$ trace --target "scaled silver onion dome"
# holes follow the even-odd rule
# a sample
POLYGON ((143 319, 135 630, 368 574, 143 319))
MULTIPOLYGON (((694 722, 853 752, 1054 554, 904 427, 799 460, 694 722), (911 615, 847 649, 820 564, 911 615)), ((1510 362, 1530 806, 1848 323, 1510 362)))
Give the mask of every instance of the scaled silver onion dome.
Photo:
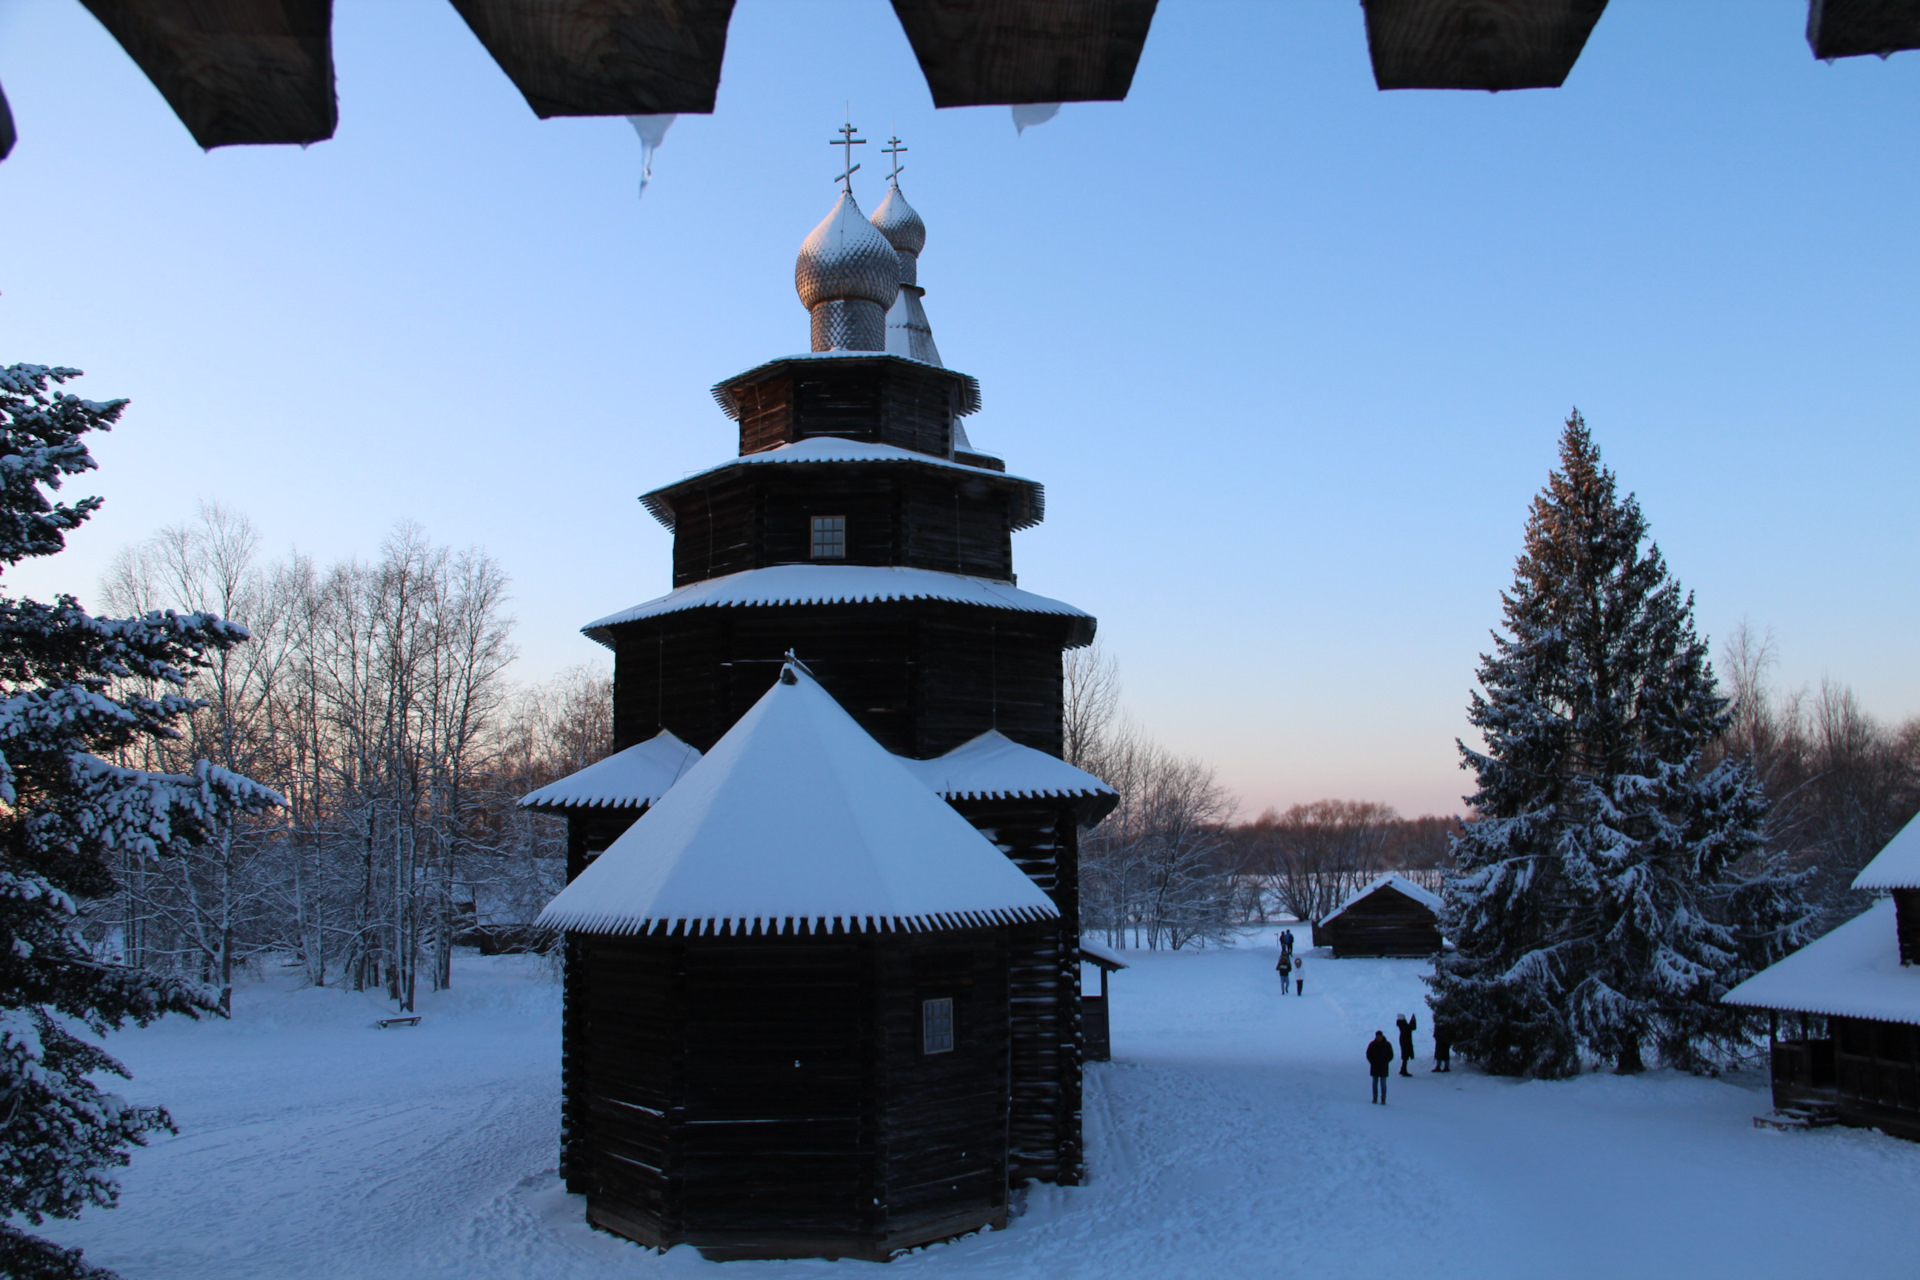
POLYGON ((870 301, 884 308, 892 303, 898 287, 899 261, 893 246, 864 218, 850 193, 842 193, 832 212, 807 236, 796 260, 795 282, 802 304, 810 308, 823 301, 859 299, 870 301))
POLYGON ((914 267, 926 241, 926 227, 919 215, 907 201, 898 186, 894 186, 869 220, 902 257, 903 283, 916 283, 914 267))

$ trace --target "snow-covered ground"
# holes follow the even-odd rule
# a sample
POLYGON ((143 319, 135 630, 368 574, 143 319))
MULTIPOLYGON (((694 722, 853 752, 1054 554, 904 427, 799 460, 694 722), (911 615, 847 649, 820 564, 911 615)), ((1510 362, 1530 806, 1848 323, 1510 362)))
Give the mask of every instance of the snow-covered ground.
MULTIPOLYGON (((1128 954, 1135 966, 1113 977, 1115 1061, 1089 1070, 1086 1113, 1092 1184, 1080 1188, 1036 1188, 1010 1229, 918 1252, 890 1264, 899 1275, 1172 1280, 1182 1277, 1809 1277, 1912 1277, 1920 1245, 1920 1145, 1851 1130, 1778 1133, 1751 1126, 1768 1101, 1758 1072, 1716 1081, 1669 1074, 1522 1083, 1460 1071, 1394 1079, 1388 1107, 1369 1105, 1362 1046, 1398 1012, 1423 1011, 1419 962, 1309 959, 1305 998, 1279 995, 1270 932, 1234 951, 1128 954)), ((868 1263, 706 1263, 688 1248, 660 1256, 589 1229, 553 1175, 558 1086, 557 985, 539 959, 465 957, 452 991, 429 998, 419 1028, 378 1031, 370 1024, 388 1008, 374 998, 265 982, 243 991, 232 1023, 170 1022, 115 1038, 136 1077, 129 1096, 170 1106, 182 1132, 135 1155, 120 1208, 45 1229, 134 1280, 243 1280, 448 1277, 550 1280, 745 1274, 773 1280, 872 1270, 868 1263)))

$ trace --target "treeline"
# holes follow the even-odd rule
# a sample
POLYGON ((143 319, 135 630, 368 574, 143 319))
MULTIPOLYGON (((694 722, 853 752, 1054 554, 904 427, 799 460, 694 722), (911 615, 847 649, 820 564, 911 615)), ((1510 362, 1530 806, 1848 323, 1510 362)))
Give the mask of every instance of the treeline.
POLYGON ((1748 760, 1771 805, 1764 829, 1770 845, 1788 855, 1792 867, 1813 872, 1810 895, 1821 913, 1821 927, 1830 927, 1867 906, 1867 896, 1851 891, 1852 878, 1920 809, 1920 715, 1898 723, 1883 722, 1864 710, 1850 687, 1824 680, 1818 690, 1782 690, 1774 684, 1775 649, 1771 639, 1742 624, 1723 648, 1720 675, 1722 690, 1734 699, 1734 720, 1719 753, 1748 760))
POLYGON ((1460 831, 1460 820, 1449 816, 1402 817, 1392 806, 1376 802, 1331 799, 1295 805, 1282 812, 1270 808, 1254 821, 1232 827, 1227 835, 1232 867, 1251 921, 1264 921, 1276 915, 1316 921, 1331 913, 1343 900, 1381 874, 1395 872, 1437 893, 1447 865, 1450 839, 1460 831))
POLYGON ((517 688, 506 675, 515 655, 505 573, 485 552, 436 546, 413 525, 396 527, 372 562, 352 560, 322 567, 301 555, 263 564, 256 532, 243 516, 209 505, 194 519, 122 552, 102 585, 102 605, 122 615, 165 609, 207 611, 245 624, 253 639, 223 652, 187 691, 204 703, 179 739, 147 747, 138 767, 178 772, 202 758, 273 788, 287 799, 285 810, 238 824, 219 844, 156 863, 127 855, 115 896, 92 905, 90 931, 102 950, 143 968, 170 970, 229 990, 239 967, 268 952, 293 959, 312 983, 379 989, 409 1009, 423 974, 433 990, 448 986, 454 945, 482 939, 488 921, 529 921, 565 878, 563 836, 556 824, 515 809, 520 794, 603 756, 610 748, 610 676, 584 668, 537 689, 517 688))

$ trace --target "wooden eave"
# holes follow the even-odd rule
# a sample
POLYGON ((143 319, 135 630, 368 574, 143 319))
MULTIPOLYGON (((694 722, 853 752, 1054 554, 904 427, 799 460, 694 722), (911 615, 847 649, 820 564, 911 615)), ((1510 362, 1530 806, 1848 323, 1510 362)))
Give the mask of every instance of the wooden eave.
POLYGON ((742 413, 735 389, 778 378, 802 375, 813 361, 830 361, 848 367, 894 363, 916 370, 943 373, 959 382, 958 403, 954 410, 955 417, 964 417, 979 412, 981 405, 981 385, 973 376, 907 357, 881 352, 857 352, 835 351, 779 357, 729 378, 711 388, 712 397, 729 419, 737 421, 742 413))
POLYGON ((1606 5, 1606 0, 1362 0, 1370 55, 1378 89, 1472 89, 1494 91, 1561 86, 1606 5))
POLYGON ((539 117, 690 113, 710 113, 714 107, 734 0, 449 0, 539 117))
POLYGON ((1123 100, 1129 89, 1158 0, 893 0, 893 7, 920 64, 936 107, 1111 100, 1123 100))
POLYGON ((81 0, 156 87, 202 148, 240 144, 309 143, 332 137, 337 121, 330 29, 332 0, 112 0, 81 0))
POLYGON ((950 481, 965 480, 1004 490, 1010 495, 1010 530, 1018 532, 1041 524, 1045 515, 1045 487, 1031 480, 928 455, 924 459, 904 458, 881 460, 834 460, 775 462, 733 461, 641 495, 641 503, 663 527, 673 531, 677 524, 677 506, 688 497, 723 482, 737 479, 756 467, 816 474, 862 471, 881 474, 906 469, 923 476, 950 481))
POLYGON ((1911 0, 1810 0, 1807 39, 1815 57, 1824 60, 1872 54, 1883 57, 1898 51, 1920 48, 1920 5, 1911 0))

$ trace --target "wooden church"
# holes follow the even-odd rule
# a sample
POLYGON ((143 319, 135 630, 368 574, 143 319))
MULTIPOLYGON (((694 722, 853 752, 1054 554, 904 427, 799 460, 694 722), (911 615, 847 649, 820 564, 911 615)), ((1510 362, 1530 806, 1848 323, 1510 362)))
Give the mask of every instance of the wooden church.
POLYGON ((1092 642, 1094 618, 1014 585, 1011 535, 1044 517, 1044 490, 972 446, 960 421, 980 407, 976 381, 942 364, 924 310, 917 266, 926 228, 898 188, 898 140, 891 188, 871 219, 862 216, 850 186, 799 250, 795 285, 811 317, 811 351, 769 361, 714 387, 715 400, 739 425, 739 456, 644 495, 645 507, 674 534, 672 591, 583 628, 615 653, 615 755, 521 801, 569 820, 569 886, 543 919, 567 932, 562 1173, 597 1225, 654 1246, 691 1242, 713 1257, 876 1257, 1003 1220, 1009 1186, 1082 1178, 1077 833, 1115 804, 1113 789, 1062 761, 1062 651, 1092 642), (773 793, 725 761, 745 754, 770 788, 783 771, 848 784, 864 769, 915 785, 941 824, 891 828, 867 860, 946 858, 970 866, 982 851, 1015 880, 991 901, 813 899, 832 858, 809 824, 864 799, 775 814, 745 835, 720 818, 767 809, 773 793), (807 701, 836 709, 863 738, 736 734, 807 701), (656 897, 705 862, 732 867, 733 898, 656 897), (1000 1157, 977 1106, 995 1098, 1000 1157), (944 999, 954 1020, 944 1034, 924 1010, 944 999))

